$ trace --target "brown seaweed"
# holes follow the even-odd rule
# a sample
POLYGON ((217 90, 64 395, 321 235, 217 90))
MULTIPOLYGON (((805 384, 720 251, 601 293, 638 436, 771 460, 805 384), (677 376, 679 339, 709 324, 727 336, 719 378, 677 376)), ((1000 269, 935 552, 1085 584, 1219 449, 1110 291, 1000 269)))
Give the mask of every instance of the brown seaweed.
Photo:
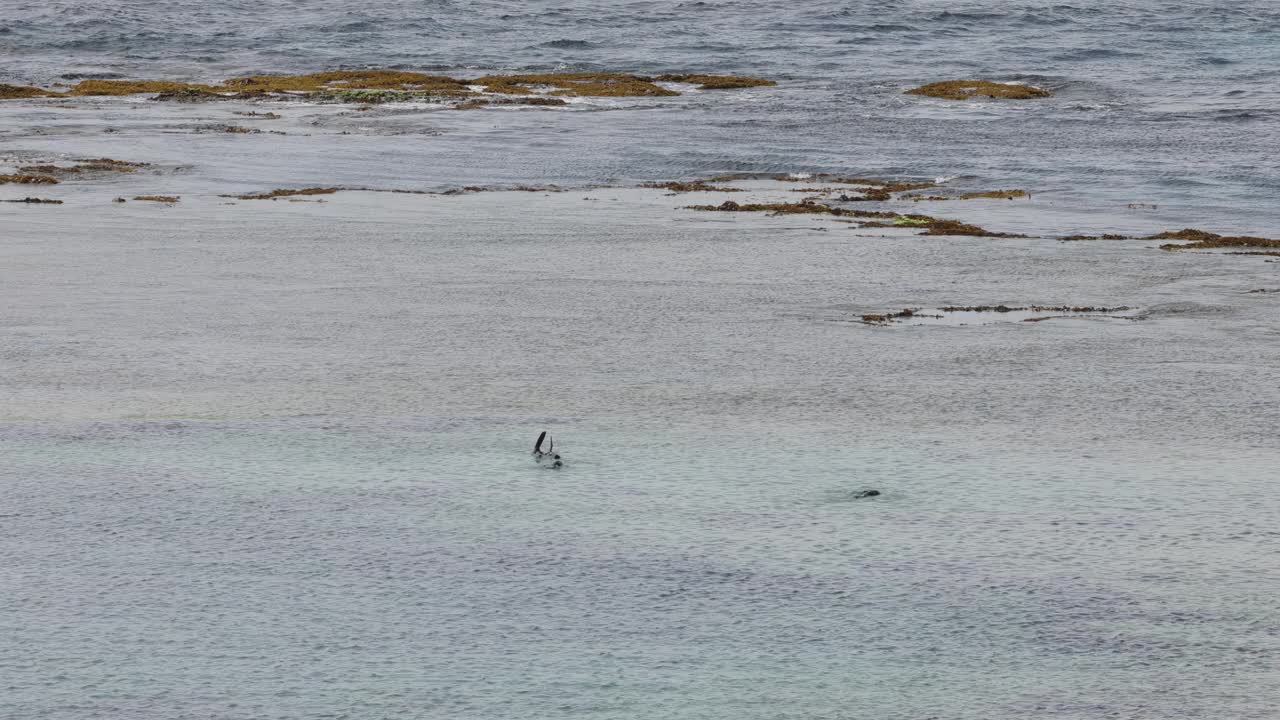
POLYGON ((275 199, 285 197, 330 194, 338 192, 340 188, 332 187, 311 187, 313 188, 293 189, 278 189, 265 193, 237 195, 223 195, 220 197, 226 197, 247 200, 275 199))
POLYGON ((699 85, 700 90, 731 89, 767 86, 777 86, 776 81, 744 76, 725 76, 701 74, 664 74, 653 78, 654 81, 661 82, 693 83, 699 85))
POLYGON ((180 198, 181 197, 175 196, 146 195, 148 196, 137 196, 132 199, 139 201, 148 201, 166 203, 170 204, 179 202, 180 198))
POLYGON ((27 86, 18 86, 0 83, 0 99, 22 99, 33 98, 56 97, 60 94, 39 88, 27 86))
POLYGON ((715 186, 701 180, 694 181, 645 182, 640 187, 659 189, 666 189, 676 193, 697 192, 740 192, 744 189, 725 186, 715 186))
POLYGON ((464 101, 454 106, 454 110, 466 110, 492 106, 565 106, 569 103, 561 98, 534 96, 522 96, 524 97, 501 98, 475 98, 464 101))
POLYGON ((1058 239, 1063 242, 1080 241, 1105 241, 1128 240, 1137 239, 1131 237, 1119 234, 1103 234, 1098 236, 1080 235, 1074 235, 1062 237, 1058 239))
POLYGON ((1168 231, 1143 238, 1150 240, 1183 240, 1185 244, 1167 243, 1160 246, 1162 250, 1210 249, 1244 247, 1259 248, 1280 248, 1280 240, 1249 236, 1227 236, 1196 229, 1187 228, 1179 231, 1168 231))
POLYGON ((494 75, 477 78, 471 84, 485 86, 488 91, 509 94, 527 94, 539 87, 553 88, 550 95, 608 97, 665 96, 676 96, 680 93, 656 85, 650 78, 620 73, 583 72, 579 73, 565 73, 494 75))
POLYGON ((1049 91, 1032 86, 1008 83, 999 83, 982 80, 954 80, 930 83, 904 92, 908 94, 955 100, 966 100, 978 97, 1006 99, 1025 99, 1047 97, 1051 95, 1049 91))
POLYGON ((5 200, 2 202, 11 203, 34 204, 54 204, 59 205, 64 204, 62 200, 38 198, 34 197, 26 197, 28 198, 16 199, 11 199, 5 200))
POLYGON ((16 174, 0 175, 0 185, 5 184, 56 184, 60 181, 52 175, 24 173, 22 174, 16 174))

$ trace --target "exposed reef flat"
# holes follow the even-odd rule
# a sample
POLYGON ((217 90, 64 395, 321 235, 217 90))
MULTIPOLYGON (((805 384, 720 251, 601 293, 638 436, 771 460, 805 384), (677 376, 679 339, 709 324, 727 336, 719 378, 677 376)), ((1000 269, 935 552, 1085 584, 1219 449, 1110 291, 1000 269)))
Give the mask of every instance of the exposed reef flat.
POLYGON ((946 306, 938 308, 907 308, 896 312, 874 313, 864 313, 859 316, 859 323, 876 326, 897 325, 982 325, 1000 322, 1040 322, 1053 319, 1078 318, 1135 320, 1140 318, 1139 309, 1125 306, 1110 307, 1087 305, 1033 305, 1027 306, 982 305, 978 306, 946 306))
POLYGON ((62 92, 44 88, 0 84, 0 99, 18 99, 103 96, 152 95, 156 100, 189 103, 257 99, 305 99, 378 104, 419 100, 457 101, 459 109, 472 109, 490 104, 544 106, 564 105, 562 97, 671 97, 683 94, 679 86, 693 84, 700 90, 725 90, 773 86, 775 81, 759 78, 702 74, 671 74, 651 76, 612 72, 549 73, 488 75, 472 79, 397 70, 344 70, 295 75, 258 75, 226 79, 217 85, 167 80, 133 79, 84 79, 62 92), (523 101, 505 96, 533 96, 523 101))
POLYGON ((1007 99, 1030 99, 1048 97, 1053 94, 1047 90, 1029 85, 1013 83, 1002 83, 983 80, 953 80, 930 83, 904 92, 907 94, 954 100, 968 100, 978 98, 1007 99))

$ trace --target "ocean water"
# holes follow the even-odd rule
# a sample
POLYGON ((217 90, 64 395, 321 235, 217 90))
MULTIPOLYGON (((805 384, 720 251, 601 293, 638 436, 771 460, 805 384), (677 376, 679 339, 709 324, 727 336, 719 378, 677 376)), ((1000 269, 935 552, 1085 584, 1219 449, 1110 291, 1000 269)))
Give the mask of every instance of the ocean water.
MULTIPOLYGON (((695 95, 667 100, 593 103, 586 112, 412 114, 375 130, 396 135, 394 176, 444 183, 555 183, 574 186, 694 176, 727 171, 849 170, 918 176, 960 176, 1045 192, 1088 212, 1106 212, 1135 202, 1178 207, 1190 221, 1261 235, 1280 224, 1273 198, 1280 189, 1280 90, 1273 73, 1280 60, 1280 10, 1270 1, 1065 3, 1061 2, 811 2, 800 6, 757 0, 702 2, 434 2, 176 3, 160 11, 147 2, 3 2, 0 23, 1 82, 73 82, 82 76, 216 80, 246 73, 305 72, 338 67, 399 67, 465 74, 526 70, 692 71, 755 74, 784 81, 780 89, 695 95), (974 76, 1037 83, 1056 91, 1056 98, 1027 105, 960 104, 902 96, 902 90, 933 80, 974 76)), ((358 172, 366 181, 388 162, 385 137, 375 148, 348 139, 334 151, 372 160, 358 172)), ((19 137, 45 125, 38 118, 22 124, 19 137)))
POLYGON ((0 190, 0 199, 57 196, 64 206, 0 205, 0 718, 29 719, 587 718, 925 720, 1275 718, 1280 701, 1280 505, 1273 490, 1280 461, 1280 264, 1270 257, 1158 251, 1156 241, 1056 242, 1075 232, 1143 234, 1188 226, 1277 237, 1280 14, 1271 3, 1051 3, 477 2, 41 4, 0 0, 0 82, 73 82, 73 76, 217 79, 242 73, 392 66, 464 74, 526 69, 742 72, 779 79, 779 87, 464 113, 421 105, 171 104, 130 97, 0 102, 0 164, 105 156, 153 164, 143 172, 0 190), (634 189, 635 183, 735 171, 832 172, 943 179, 953 189, 1027 188, 1032 198, 931 204, 924 210, 1032 238, 949 238, 851 227, 835 218, 694 212, 682 206, 737 197, 634 189), (862 313, 988 304, 1132 307, 1120 315, 926 325, 864 325, 862 313), (1058 94, 1036 104, 950 103, 901 95, 923 81, 974 75, 1044 84, 1058 94), (222 194, 317 185, 432 191, 467 185, 557 185, 566 192, 487 192, 456 196, 350 191, 300 202, 236 201, 222 194), (528 456, 539 430, 551 430, 568 467, 547 471, 528 456), (267 109, 284 116, 253 136, 206 131, 267 109), (110 201, 143 194, 181 195, 176 205, 110 201))

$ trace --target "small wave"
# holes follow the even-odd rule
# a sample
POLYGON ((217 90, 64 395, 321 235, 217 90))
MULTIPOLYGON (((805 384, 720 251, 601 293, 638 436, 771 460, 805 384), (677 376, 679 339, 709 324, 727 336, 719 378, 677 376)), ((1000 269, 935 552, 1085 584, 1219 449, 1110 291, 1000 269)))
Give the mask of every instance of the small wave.
POLYGON ((1197 59, 1197 63, 1204 65, 1216 66, 1236 64, 1239 62, 1238 61, 1216 56, 1208 56, 1197 59))
POLYGON ((1059 61, 1087 61, 1120 58, 1132 58, 1143 57, 1141 53, 1132 52, 1103 48, 1089 48, 1071 51, 1053 56, 1051 59, 1059 61))
POLYGON ((330 33, 373 32, 379 29, 377 24, 371 21, 363 20, 361 21, 355 21, 337 25, 328 26, 317 28, 318 32, 330 33))
POLYGON ((60 79, 77 81, 82 80, 96 80, 121 79, 127 77, 123 74, 114 72, 84 72, 82 73, 66 73, 59 76, 60 79))
POLYGON ((1263 109, 1251 110, 1222 110, 1216 111, 1212 114, 1210 119, 1216 122, 1245 122, 1259 120, 1270 119, 1276 117, 1277 112, 1263 109))
POLYGON ((537 47, 564 49, 588 49, 596 46, 587 40, 566 39, 559 39, 543 43, 537 47))
POLYGON ((933 15, 932 19, 936 21, 948 22, 953 21, 985 20, 1002 19, 1008 17, 1003 13, 965 12, 960 12, 943 11, 933 15))

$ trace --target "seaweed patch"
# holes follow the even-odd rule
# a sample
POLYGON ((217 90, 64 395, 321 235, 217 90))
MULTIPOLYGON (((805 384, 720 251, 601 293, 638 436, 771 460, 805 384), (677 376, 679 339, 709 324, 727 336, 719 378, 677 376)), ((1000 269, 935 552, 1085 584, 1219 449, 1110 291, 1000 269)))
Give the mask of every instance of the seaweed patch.
POLYGON ((706 181, 699 180, 686 182, 680 181, 656 182, 642 183, 641 188, 666 189, 675 193, 698 192, 742 192, 744 189, 725 186, 718 186, 710 184, 706 181))
POLYGON ((0 99, 19 99, 53 97, 57 97, 58 93, 53 92, 34 87, 26 86, 18 86, 0 83, 0 99))
POLYGON ((1280 249, 1280 240, 1249 236, 1227 236, 1196 229, 1187 228, 1179 231, 1168 231, 1142 238, 1149 240, 1178 240, 1184 243, 1167 243, 1160 246, 1162 250, 1211 249, 1244 247, 1257 248, 1280 249))
POLYGON ((0 175, 0 185, 5 184, 55 184, 60 183, 58 179, 50 175, 42 174, 22 173, 16 174, 0 175))
POLYGON ((491 98, 475 98, 463 101, 454 106, 454 110, 466 110, 492 106, 564 106, 570 104, 561 98, 534 96, 519 96, 521 97, 491 98))
POLYGON ((689 83, 698 84, 700 90, 729 89, 770 86, 777 86, 776 81, 759 78, 740 76, 725 76, 701 74, 663 74, 652 79, 657 82, 689 83))
POLYGON ((273 200, 284 197, 305 196, 332 194, 338 192, 340 188, 332 187, 312 187, 314 188, 292 189, 278 189, 265 193, 237 195, 222 195, 221 197, 234 198, 244 200, 256 200, 269 199, 273 200))
POLYGON ((930 83, 904 92, 907 94, 954 100, 967 100, 979 97, 1006 99, 1027 99, 1047 97, 1053 95, 1049 91, 1032 86, 1012 83, 1000 83, 983 80, 954 80, 930 83))
POLYGON ((1027 306, 979 305, 975 306, 946 306, 938 308, 909 308, 894 312, 861 314, 857 322, 875 326, 885 326, 895 324, 924 325, 959 325, 988 324, 994 322, 1040 322, 1052 319, 1079 317, 1092 317, 1112 319, 1135 320, 1140 318, 1138 308, 1123 306, 1112 307, 1088 305, 1033 305, 1027 306))
POLYGON ((171 204, 179 202, 180 198, 181 197, 175 196, 146 195, 148 196, 137 196, 133 198, 136 201, 147 201, 171 204))
POLYGON ((686 206, 686 209, 701 211, 728 212, 763 212, 776 215, 826 214, 838 217, 865 218, 873 220, 857 224, 858 228, 887 227, 910 227, 923 229, 922 235, 938 235, 1007 238, 1026 238, 1026 235, 994 232, 978 226, 964 223, 954 220, 937 218, 926 215, 906 214, 883 211, 864 211, 834 207, 807 199, 797 203, 738 203, 734 201, 726 201, 718 205, 700 205, 686 206))
POLYGON ((678 96, 678 92, 656 85, 651 78, 620 73, 563 73, 496 75, 486 76, 472 80, 472 84, 486 87, 487 91, 508 94, 532 94, 536 88, 550 88, 549 94, 562 96, 623 97, 639 97, 678 96))
POLYGON ((1119 234, 1103 234, 1098 236, 1082 235, 1074 235, 1061 237, 1058 239, 1062 242, 1085 241, 1105 241, 1132 240, 1136 238, 1119 234))

